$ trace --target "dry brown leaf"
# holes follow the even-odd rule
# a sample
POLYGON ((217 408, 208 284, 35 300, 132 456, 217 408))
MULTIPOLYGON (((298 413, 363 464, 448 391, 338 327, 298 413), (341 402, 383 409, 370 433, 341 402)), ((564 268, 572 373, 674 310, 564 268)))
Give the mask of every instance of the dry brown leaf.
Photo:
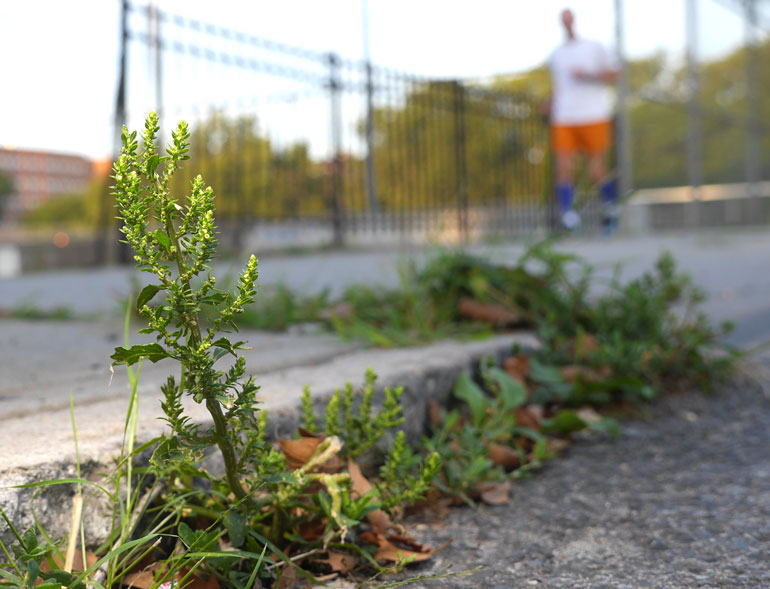
POLYGON ((451 540, 443 545, 434 550, 420 551, 412 550, 395 545, 384 536, 384 535, 370 531, 365 531, 358 538, 364 542, 378 547, 378 551, 373 557, 376 562, 397 562, 403 558, 414 557, 413 561, 423 561, 428 559, 451 543, 451 540))
POLYGON ((585 422, 590 423, 601 421, 602 417, 596 410, 591 407, 586 406, 581 408, 576 411, 577 416, 585 422))
POLYGON ((580 365, 569 365, 560 367, 560 370, 564 378, 568 382, 573 382, 579 378, 587 382, 599 382, 604 380, 611 376, 612 372, 608 366, 604 366, 598 369, 595 369, 580 365))
POLYGON ((584 359, 599 350, 599 344, 595 337, 589 334, 583 333, 579 333, 575 342, 575 357, 579 359, 584 359))
POLYGON ((310 542, 314 541, 322 537, 326 526, 326 519, 321 520, 315 520, 301 523, 299 527, 299 533, 304 540, 310 542))
MULTIPOLYGON (((372 485, 364 476, 361 472, 360 467, 353 461, 348 458, 348 472, 351 478, 351 484, 354 498, 363 496, 372 489, 372 485)), ((384 532, 392 527, 393 523, 387 513, 379 509, 377 509, 368 514, 367 518, 370 524, 377 530, 384 532)))
MULTIPOLYGON (((220 589, 220 586, 215 575, 211 575, 205 580, 195 571, 184 584, 185 589, 220 589)), ((189 573, 189 569, 183 569, 180 576, 182 578, 189 573)))
POLYGON ((536 431, 540 431, 540 423, 543 417, 543 410, 542 406, 536 405, 528 405, 530 406, 518 407, 515 411, 515 420, 517 426, 528 428, 536 431))
POLYGON ((530 358, 524 355, 518 355, 516 356, 510 356, 504 360, 503 365, 504 370, 513 378, 524 384, 529 374, 530 358))
MULTIPOLYGON (((276 440, 287 458, 287 466, 293 470, 301 467, 307 463, 316 450, 319 444, 325 439, 324 435, 316 434, 312 434, 300 428, 301 438, 297 440, 291 439, 282 439, 276 433, 276 440)), ((332 473, 338 472, 344 467, 344 463, 337 456, 333 456, 319 469, 321 472, 332 473)))
MULTIPOLYGON (((73 567, 73 572, 83 572, 83 557, 80 549, 76 548, 74 552, 73 567)), ((86 560, 87 568, 89 568, 98 561, 98 557, 93 553, 89 551, 86 551, 86 560)), ((54 553, 53 558, 54 562, 59 569, 63 568, 64 564, 63 559, 59 558, 58 554, 54 553)), ((43 560, 40 566, 40 570, 45 573, 50 572, 50 567, 47 560, 43 560)))
POLYGON ((461 315, 467 318, 479 321, 490 323, 501 326, 507 326, 517 322, 519 318, 512 310, 502 305, 491 303, 483 303, 467 297, 462 297, 459 302, 459 311, 461 315))
POLYGON ((502 466, 509 470, 516 468, 521 465, 521 460, 517 451, 510 447, 502 444, 490 443, 487 449, 489 458, 495 465, 502 466))
POLYGON ((163 575, 168 566, 165 561, 157 561, 152 564, 134 573, 127 575, 122 581, 123 585, 127 585, 129 588, 144 589, 148 589, 156 583, 163 575))
POLYGON ((439 429, 442 427, 443 423, 441 408, 438 402, 434 399, 430 399, 428 411, 429 411, 429 422, 431 426, 435 429, 439 429))
POLYGON ((351 554, 339 552, 329 551, 328 554, 328 558, 319 560, 319 562, 326 564, 335 572, 345 574, 349 572, 358 564, 358 560, 351 554))
POLYGON ((295 589, 297 586, 297 574, 296 569, 292 566, 284 566, 280 577, 275 585, 275 589, 295 589))
POLYGON ((507 481, 493 482, 487 482, 479 484, 480 497, 485 503, 494 505, 507 503, 511 500, 509 494, 511 487, 511 482, 506 480, 507 481))
POLYGON ((563 451, 569 446, 570 442, 563 438, 549 438, 546 443, 548 451, 555 454, 559 454, 563 451))

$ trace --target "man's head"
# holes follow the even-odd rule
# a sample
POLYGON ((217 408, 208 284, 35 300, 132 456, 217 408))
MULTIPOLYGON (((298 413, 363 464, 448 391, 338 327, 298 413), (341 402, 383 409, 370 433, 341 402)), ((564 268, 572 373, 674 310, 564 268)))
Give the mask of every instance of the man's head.
POLYGON ((574 19, 575 21, 574 13, 569 9, 563 9, 560 15, 560 18, 568 38, 572 39, 575 37, 574 28, 574 19))

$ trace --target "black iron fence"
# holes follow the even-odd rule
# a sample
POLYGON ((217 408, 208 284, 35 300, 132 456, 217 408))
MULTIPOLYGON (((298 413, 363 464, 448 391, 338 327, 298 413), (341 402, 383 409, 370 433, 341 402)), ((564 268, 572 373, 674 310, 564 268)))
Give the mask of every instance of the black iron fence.
POLYGON ((148 110, 158 110, 166 133, 175 120, 185 117, 193 127, 191 166, 180 176, 177 190, 182 191, 193 175, 200 173, 217 191, 219 217, 237 246, 255 224, 299 222, 327 226, 336 244, 356 235, 383 233, 463 240, 473 235, 532 231, 545 224, 549 180, 548 133, 537 100, 526 94, 491 90, 456 80, 433 80, 327 54, 289 46, 125 1, 123 53, 126 57, 117 104, 116 121, 138 129, 148 110), (144 65, 151 64, 149 77, 144 65))

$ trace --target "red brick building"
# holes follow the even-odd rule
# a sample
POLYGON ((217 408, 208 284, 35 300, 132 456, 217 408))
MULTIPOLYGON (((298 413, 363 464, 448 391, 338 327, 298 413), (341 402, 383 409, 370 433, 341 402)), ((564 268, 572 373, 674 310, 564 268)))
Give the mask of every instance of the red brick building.
POLYGON ((80 156, 0 147, 0 172, 12 178, 15 190, 8 198, 2 216, 6 220, 12 221, 17 219, 25 212, 61 195, 74 194, 82 194, 95 173, 97 164, 89 159, 80 156))

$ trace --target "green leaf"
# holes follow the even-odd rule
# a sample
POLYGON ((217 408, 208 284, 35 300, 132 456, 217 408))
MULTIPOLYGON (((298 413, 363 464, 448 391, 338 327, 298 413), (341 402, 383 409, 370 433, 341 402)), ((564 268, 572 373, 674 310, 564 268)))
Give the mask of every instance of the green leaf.
POLYGON ((189 548, 194 545, 196 540, 196 536, 190 527, 185 522, 181 522, 178 527, 177 532, 179 537, 185 545, 189 548))
POLYGON ((158 228, 153 234, 156 240, 165 250, 165 251, 170 253, 171 245, 170 239, 165 233, 162 228, 158 228))
POLYGON ((154 363, 171 356, 167 350, 157 343, 141 344, 135 345, 127 349, 122 347, 116 347, 114 353, 110 356, 113 360, 113 364, 121 364, 132 365, 143 359, 147 359, 154 363))
POLYGON ((160 162, 160 158, 158 154, 153 154, 147 158, 147 164, 146 162, 147 170, 147 176, 153 176, 160 162))
POLYGON ((158 285, 149 284, 143 288, 139 295, 137 299, 136 305, 136 309, 139 311, 163 288, 158 285))
POLYGON ((485 376, 497 385, 497 389, 503 401, 503 409, 512 409, 520 406, 525 403, 527 396, 527 392, 523 384, 511 377, 507 372, 496 366, 493 366, 486 369, 485 376))
POLYGON ((595 431, 606 432, 615 438, 619 438, 621 434, 621 427, 617 420, 607 417, 603 417, 602 419, 595 421, 588 422, 588 428, 595 431))
POLYGON ((579 430, 585 429, 588 425, 584 420, 579 417, 575 411, 571 410, 562 410, 552 418, 542 420, 541 425, 543 433, 554 433, 562 435, 566 435, 579 430))
POLYGON ((489 401, 482 389, 472 380, 469 371, 464 371, 457 380, 453 392, 455 397, 466 402, 469 408, 473 423, 478 426, 483 422, 489 401))
POLYGON ((246 517, 236 512, 229 512, 224 519, 224 525, 227 530, 232 545, 237 548, 243 545, 246 535, 246 517))
POLYGON ((530 368, 529 375, 535 382, 546 384, 556 384, 564 382, 564 378, 560 370, 555 366, 544 365, 533 357, 530 362, 530 368))

